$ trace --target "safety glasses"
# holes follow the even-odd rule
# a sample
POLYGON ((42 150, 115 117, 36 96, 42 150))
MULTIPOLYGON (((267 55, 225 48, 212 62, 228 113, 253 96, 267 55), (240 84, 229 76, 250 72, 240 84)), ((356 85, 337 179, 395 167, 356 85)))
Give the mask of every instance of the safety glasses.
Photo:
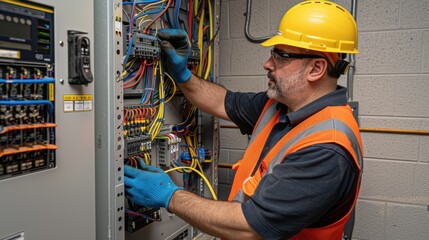
POLYGON ((303 54, 293 53, 283 52, 278 49, 274 48, 272 49, 271 50, 271 56, 273 59, 276 65, 280 65, 288 62, 288 59, 296 59, 315 58, 322 58, 327 59, 324 57, 319 55, 311 54, 303 54))

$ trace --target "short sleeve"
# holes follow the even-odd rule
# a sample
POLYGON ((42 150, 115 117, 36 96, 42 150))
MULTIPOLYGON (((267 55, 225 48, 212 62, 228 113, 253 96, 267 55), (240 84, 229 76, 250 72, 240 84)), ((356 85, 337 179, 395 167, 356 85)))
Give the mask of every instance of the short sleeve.
POLYGON ((266 92, 254 93, 247 93, 235 92, 227 91, 225 99, 225 109, 228 116, 239 128, 242 134, 251 134, 256 123, 268 99, 266 92))

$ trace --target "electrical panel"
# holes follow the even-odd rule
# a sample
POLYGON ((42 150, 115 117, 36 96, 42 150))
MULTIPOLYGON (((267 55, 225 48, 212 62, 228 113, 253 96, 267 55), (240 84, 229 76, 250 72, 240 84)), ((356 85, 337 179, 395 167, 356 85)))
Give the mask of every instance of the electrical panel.
POLYGON ((0 180, 55 167, 56 163, 55 154, 56 147, 55 142, 55 121, 54 106, 55 98, 54 94, 55 82, 53 76, 54 53, 53 48, 53 11, 49 9, 42 11, 27 9, 32 14, 23 14, 21 6, 0 1, 0 41, 2 45, 0 52, 0 180))
POLYGON ((158 30, 168 28, 180 28, 187 32, 191 46, 191 52, 188 62, 188 68, 196 75, 208 81, 216 81, 219 8, 220 1, 201 0, 131 1, 110 0, 105 3, 95 3, 96 34, 95 45, 96 63, 94 74, 105 80, 96 87, 96 127, 97 147, 96 151, 97 189, 97 239, 205 239, 206 235, 165 209, 141 206, 128 199, 123 185, 123 172, 124 164, 141 169, 141 163, 158 167, 166 171, 177 185, 204 197, 216 199, 217 185, 218 133, 217 121, 214 117, 200 111, 187 100, 165 70, 164 60, 161 50, 161 43, 157 36, 158 30))
MULTIPOLYGON (((95 163, 94 116, 93 105, 94 89, 93 84, 81 85, 72 85, 68 83, 68 67, 71 62, 68 53, 69 44, 67 30, 86 32, 86 46, 91 50, 93 35, 93 2, 84 0, 69 1, 41 0, 0 0, 0 200, 0 239, 33 239, 37 240, 52 239, 95 239, 95 163)), ((91 73, 94 60, 91 55, 86 55, 84 67, 91 73)))

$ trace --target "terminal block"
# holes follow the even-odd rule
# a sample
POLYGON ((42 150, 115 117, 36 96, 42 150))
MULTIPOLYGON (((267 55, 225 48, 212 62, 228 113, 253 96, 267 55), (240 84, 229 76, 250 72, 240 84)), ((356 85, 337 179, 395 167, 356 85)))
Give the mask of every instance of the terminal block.
POLYGON ((53 75, 48 66, 43 64, 39 65, 32 64, 0 62, 0 175, 0 180, 33 172, 55 167, 56 163, 55 156, 55 151, 57 147, 55 144, 55 133, 54 98, 52 92, 48 89, 53 89, 55 81, 53 78, 47 77, 53 75))
POLYGON ((159 137, 157 148, 158 152, 158 163, 159 165, 170 166, 172 161, 177 161, 179 152, 181 139, 176 134, 172 133, 159 137))
POLYGON ((191 47, 191 51, 189 56, 188 59, 188 65, 198 65, 200 62, 200 50, 198 46, 199 45, 193 44, 191 47))
POLYGON ((150 135, 140 135, 142 136, 133 137, 129 137, 125 138, 125 156, 127 157, 131 156, 138 155, 145 152, 150 152, 152 147, 151 139, 150 135))
POLYGON ((151 60, 159 57, 160 52, 161 50, 159 40, 154 36, 148 34, 144 34, 137 31, 134 31, 132 35, 132 45, 133 43, 132 50, 130 56, 133 56, 139 58, 143 58, 151 60))
POLYGON ((151 223, 161 221, 161 212, 160 208, 151 208, 139 206, 135 207, 134 206, 134 211, 130 211, 126 212, 126 216, 125 220, 126 224, 126 230, 131 233, 136 231, 146 226, 151 223))

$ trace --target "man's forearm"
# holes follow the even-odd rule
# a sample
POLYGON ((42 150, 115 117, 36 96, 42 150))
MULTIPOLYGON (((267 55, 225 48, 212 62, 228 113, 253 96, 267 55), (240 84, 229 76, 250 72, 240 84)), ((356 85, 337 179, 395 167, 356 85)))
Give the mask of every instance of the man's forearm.
POLYGON ((184 95, 196 106, 203 111, 211 114, 222 119, 229 120, 229 118, 226 113, 224 105, 224 101, 226 94, 227 90, 223 86, 201 79, 194 75, 193 74, 187 83, 179 84, 179 86, 184 95))
POLYGON ((211 235, 228 239, 262 239, 248 224, 242 212, 240 203, 233 203, 221 201, 215 201, 203 198, 184 190, 179 190, 174 193, 169 205, 169 210, 202 231, 211 235))

